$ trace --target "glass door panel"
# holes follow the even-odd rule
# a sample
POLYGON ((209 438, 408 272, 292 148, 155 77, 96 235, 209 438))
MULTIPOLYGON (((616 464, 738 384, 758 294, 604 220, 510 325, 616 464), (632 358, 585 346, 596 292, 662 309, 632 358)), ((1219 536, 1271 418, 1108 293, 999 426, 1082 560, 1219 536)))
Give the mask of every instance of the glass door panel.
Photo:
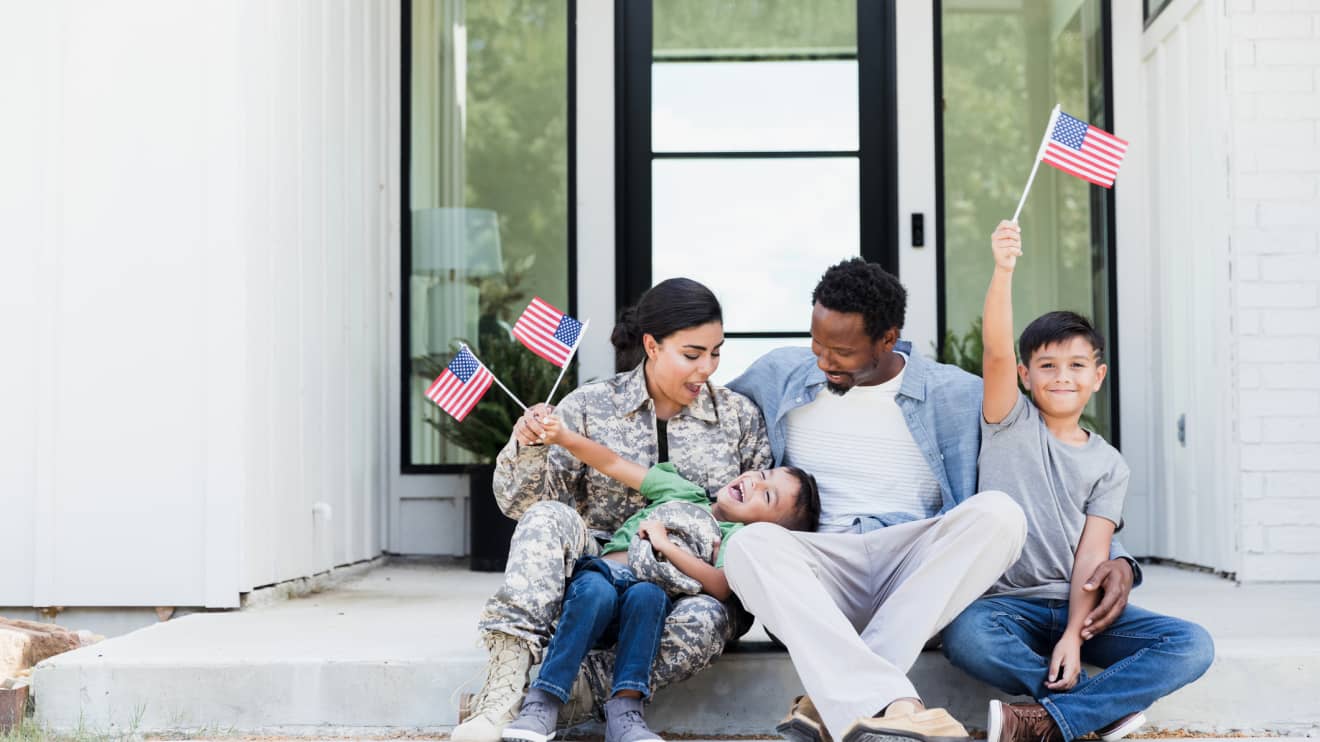
MULTIPOLYGON (((986 288, 993 265, 988 238, 998 221, 1012 216, 1043 134, 1050 109, 1058 102, 1064 111, 1109 130, 1103 4, 1100 0, 1007 4, 993 0, 960 0, 941 4, 944 174, 943 312, 946 360, 964 363, 979 374, 979 360, 950 351, 978 327, 986 288)), ((1111 254, 1109 227, 1112 193, 1042 165, 1021 216, 1024 256, 1019 262, 1014 284, 1015 332, 1046 311, 1069 308, 1090 318, 1107 340, 1111 379, 1089 406, 1085 422, 1113 442, 1116 438, 1112 407, 1118 377, 1113 350, 1117 345, 1110 312, 1111 254)))
POLYGON ((653 280, 686 275, 709 286, 722 301, 726 327, 730 332, 808 332, 812 289, 824 270, 840 260, 859 254, 857 159, 852 157, 809 159, 703 159, 657 160, 653 166, 653 280))

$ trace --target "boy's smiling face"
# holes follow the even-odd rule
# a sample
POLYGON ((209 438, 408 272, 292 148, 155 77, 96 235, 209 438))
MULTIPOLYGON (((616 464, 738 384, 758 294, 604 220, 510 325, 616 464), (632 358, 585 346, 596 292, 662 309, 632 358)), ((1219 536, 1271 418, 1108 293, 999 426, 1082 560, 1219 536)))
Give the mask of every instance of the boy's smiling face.
POLYGON ((763 522, 784 523, 789 521, 796 508, 800 487, 799 481, 782 467, 769 470, 760 470, 745 472, 718 491, 713 509, 717 518, 722 521, 744 523, 763 522))
POLYGON ((1027 365, 1018 365, 1019 376, 1036 406, 1049 417, 1062 418, 1081 415, 1092 395, 1100 390, 1107 371, 1107 366, 1096 361, 1096 349, 1085 337, 1075 336, 1069 339, 1041 346, 1032 353, 1027 365))

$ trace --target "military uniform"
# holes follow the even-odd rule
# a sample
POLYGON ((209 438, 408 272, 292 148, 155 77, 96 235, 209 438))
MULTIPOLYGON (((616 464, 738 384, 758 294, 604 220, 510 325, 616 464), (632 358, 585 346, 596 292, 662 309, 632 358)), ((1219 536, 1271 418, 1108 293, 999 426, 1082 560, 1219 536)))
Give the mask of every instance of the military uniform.
MULTIPOLYGON (((504 514, 520 520, 511 543, 504 585, 486 604, 479 624, 483 633, 500 632, 528 641, 538 662, 559 616, 565 586, 579 557, 598 554, 599 547, 626 519, 647 504, 641 494, 579 462, 567 451, 557 446, 522 446, 512 437, 497 459, 493 493, 504 514)), ((744 471, 772 467, 770 446, 761 412, 749 399, 722 387, 707 384, 696 400, 667 421, 668 459, 682 476, 712 494, 744 471)), ((610 448, 624 458, 648 467, 658 462, 655 406, 647 391, 643 366, 577 389, 564 398, 555 412, 565 426, 610 448)), ((678 599, 668 617, 650 683, 656 689, 694 675, 718 656, 731 633, 729 613, 719 601, 705 594, 678 599)), ((587 677, 600 703, 608 696, 614 652, 597 650, 586 661, 587 677)))

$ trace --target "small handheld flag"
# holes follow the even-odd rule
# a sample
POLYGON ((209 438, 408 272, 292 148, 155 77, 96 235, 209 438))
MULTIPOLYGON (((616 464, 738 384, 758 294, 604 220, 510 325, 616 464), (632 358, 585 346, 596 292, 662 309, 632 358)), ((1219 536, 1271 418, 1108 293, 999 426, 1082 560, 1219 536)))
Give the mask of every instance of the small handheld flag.
POLYGON ((427 390, 425 396, 437 404, 460 423, 479 401, 492 384, 494 377, 489 371, 470 351, 467 346, 463 346, 444 370, 427 390))
POLYGON ((1047 141, 1047 145, 1042 157, 1043 161, 1063 171, 1105 188, 1111 188, 1129 143, 1060 111, 1047 141))
POLYGON ((512 331, 514 336, 530 350, 559 367, 565 367, 577 346, 584 326, 576 319, 559 311, 539 297, 535 297, 516 322, 512 331))
POLYGON ((1030 189, 1040 162, 1044 162, 1060 170, 1105 188, 1111 188, 1128 146, 1128 142, 1063 112, 1058 104, 1053 109, 1030 176, 1013 218, 1016 222, 1030 189))
POLYGON ((464 343, 444 372, 439 375, 424 394, 460 422, 465 418, 481 399, 492 383, 498 386, 523 410, 527 409, 525 404, 515 395, 476 358, 464 343))

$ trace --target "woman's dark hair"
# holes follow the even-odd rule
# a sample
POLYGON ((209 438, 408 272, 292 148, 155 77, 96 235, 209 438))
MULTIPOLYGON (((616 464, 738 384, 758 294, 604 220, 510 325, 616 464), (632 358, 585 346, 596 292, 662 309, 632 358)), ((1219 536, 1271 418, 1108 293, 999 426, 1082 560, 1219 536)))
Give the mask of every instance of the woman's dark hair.
POLYGON ((1023 365, 1029 365, 1033 353, 1045 346, 1070 340, 1075 337, 1082 337, 1094 348, 1095 363, 1103 363, 1104 339, 1088 319, 1074 312, 1068 311, 1052 311, 1034 320, 1023 330, 1019 340, 1019 351, 1023 365))
POLYGON ((865 332, 872 341, 879 341, 892 327, 901 330, 904 324, 906 304, 906 291, 897 278, 877 264, 868 262, 861 258, 854 258, 839 263, 829 268, 822 277, 813 292, 811 301, 835 312, 862 314, 865 332))
POLYGON ((688 278, 672 278, 658 283, 644 293, 636 305, 621 311, 610 338, 616 353, 616 372, 631 370, 644 360, 643 335, 650 334, 659 342, 676 332, 712 322, 722 322, 722 309, 715 295, 703 284, 688 278))
POLYGON ((791 524, 786 525, 790 530, 809 531, 816 531, 819 526, 819 522, 821 511, 821 503, 818 486, 814 476, 795 466, 783 466, 784 470, 797 480, 799 484, 799 489, 795 505, 791 524))

